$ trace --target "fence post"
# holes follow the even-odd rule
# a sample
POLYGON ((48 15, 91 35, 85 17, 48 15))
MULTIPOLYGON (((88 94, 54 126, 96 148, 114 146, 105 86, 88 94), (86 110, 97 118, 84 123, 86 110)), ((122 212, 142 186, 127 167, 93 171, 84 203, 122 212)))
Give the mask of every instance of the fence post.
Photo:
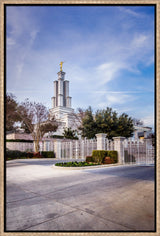
POLYGON ((81 150, 82 156, 81 154, 83 160, 85 156, 84 153, 84 140, 81 140, 81 145, 82 143, 81 150))
POLYGON ((118 153, 118 163, 120 164, 124 164, 124 149, 123 142, 125 139, 125 137, 116 137, 112 138, 114 139, 114 151, 115 149, 118 153))
POLYGON ((96 134, 97 140, 97 150, 105 150, 105 142, 106 134, 102 133, 98 133, 100 134, 96 134))
POLYGON ((69 144, 70 150, 70 157, 68 158, 72 159, 73 157, 73 143, 74 142, 70 141, 70 146, 69 144))
POLYGON ((62 150, 62 141, 58 140, 57 139, 54 143, 54 145, 55 155, 57 159, 61 159, 62 157, 61 148, 62 150))

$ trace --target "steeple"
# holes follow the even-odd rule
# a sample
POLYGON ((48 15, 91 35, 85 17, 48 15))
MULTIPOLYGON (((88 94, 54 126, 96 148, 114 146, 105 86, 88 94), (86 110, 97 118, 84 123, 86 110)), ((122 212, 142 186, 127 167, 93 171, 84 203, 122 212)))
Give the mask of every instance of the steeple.
POLYGON ((69 95, 69 81, 67 80, 65 80, 65 75, 66 73, 62 71, 62 68, 63 62, 60 62, 60 71, 56 74, 58 74, 58 80, 55 80, 54 83, 54 97, 52 97, 52 108, 61 107, 66 107, 71 108, 71 97, 69 95))

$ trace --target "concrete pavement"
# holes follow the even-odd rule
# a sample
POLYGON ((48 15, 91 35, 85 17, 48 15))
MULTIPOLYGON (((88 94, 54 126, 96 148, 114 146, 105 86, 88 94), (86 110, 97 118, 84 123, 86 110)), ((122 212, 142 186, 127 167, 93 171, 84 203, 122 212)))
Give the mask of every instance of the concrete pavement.
POLYGON ((67 170, 64 168, 54 168, 53 165, 56 161, 47 159, 33 160, 16 160, 7 162, 7 188, 6 202, 6 230, 9 231, 89 231, 154 231, 154 167, 142 166, 116 166, 107 168, 67 170))

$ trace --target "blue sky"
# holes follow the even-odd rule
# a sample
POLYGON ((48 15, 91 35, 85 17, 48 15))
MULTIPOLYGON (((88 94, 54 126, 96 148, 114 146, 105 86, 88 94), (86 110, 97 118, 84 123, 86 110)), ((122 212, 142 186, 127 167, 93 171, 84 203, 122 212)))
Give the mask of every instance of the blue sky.
POLYGON ((54 96, 53 89, 53 81, 57 79, 57 74, 60 61, 64 61, 63 69, 66 73, 66 79, 70 81, 70 96, 72 96, 72 106, 75 110, 79 107, 86 108, 90 105, 94 111, 108 107, 112 107, 119 115, 124 112, 133 117, 142 120, 145 126, 149 126, 153 127, 154 123, 154 7, 150 6, 43 6, 7 6, 6 31, 7 37, 7 92, 14 94, 19 102, 27 98, 34 101, 43 103, 46 107, 51 108, 51 97, 54 96))

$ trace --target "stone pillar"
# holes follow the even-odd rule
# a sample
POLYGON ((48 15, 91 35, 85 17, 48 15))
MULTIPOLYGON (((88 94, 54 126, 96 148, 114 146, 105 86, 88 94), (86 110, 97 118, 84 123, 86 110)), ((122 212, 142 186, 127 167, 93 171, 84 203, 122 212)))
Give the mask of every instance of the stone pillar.
POLYGON ((58 106, 63 106, 63 95, 59 94, 58 97, 58 106))
POLYGON ((112 138, 114 139, 114 150, 118 152, 118 162, 119 164, 123 164, 124 162, 124 147, 123 142, 125 139, 125 137, 116 137, 112 138))
POLYGON ((97 150, 105 150, 105 142, 106 134, 102 133, 98 133, 100 134, 96 134, 97 140, 97 150))
POLYGON ((56 81, 58 80, 54 81, 54 92, 55 102, 55 106, 53 108, 57 106, 58 106, 58 81, 56 81))
POLYGON ((67 98, 69 95, 69 81, 67 80, 64 81, 65 85, 65 97, 67 98))
POLYGON ((63 80, 59 79, 58 82, 58 96, 59 94, 63 95, 63 80))
POLYGON ((72 99, 69 95, 66 100, 66 107, 71 107, 71 99, 72 99))
POLYGON ((57 159, 61 159, 62 157, 62 151, 61 153, 62 145, 62 141, 60 140, 56 140, 54 143, 54 147, 55 155, 57 159))
POLYGON ((55 108, 56 106, 56 97, 52 97, 52 108, 55 108))

